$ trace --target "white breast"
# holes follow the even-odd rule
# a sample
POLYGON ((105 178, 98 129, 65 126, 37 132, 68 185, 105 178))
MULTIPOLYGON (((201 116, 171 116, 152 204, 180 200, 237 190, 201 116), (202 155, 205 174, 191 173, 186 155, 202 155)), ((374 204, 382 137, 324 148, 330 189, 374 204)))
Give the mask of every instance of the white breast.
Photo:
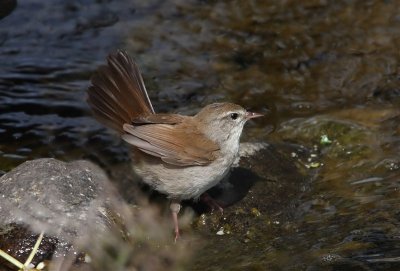
POLYGON ((161 162, 159 163, 148 163, 144 161, 133 165, 134 169, 143 179, 143 181, 151 186, 156 190, 169 196, 170 198, 182 200, 187 199, 196 199, 207 190, 214 186, 225 177, 236 157, 237 151, 231 150, 229 155, 225 155, 223 159, 221 158, 217 159, 210 164, 205 166, 179 167, 175 167, 161 162))

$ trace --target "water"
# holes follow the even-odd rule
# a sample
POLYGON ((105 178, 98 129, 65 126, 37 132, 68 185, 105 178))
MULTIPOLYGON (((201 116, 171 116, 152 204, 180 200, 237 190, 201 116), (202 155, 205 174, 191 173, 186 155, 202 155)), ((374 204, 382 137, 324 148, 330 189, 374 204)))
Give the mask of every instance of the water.
POLYGON ((123 47, 139 62, 154 107, 160 112, 172 111, 191 114, 212 101, 227 100, 263 111, 272 110, 270 117, 247 125, 244 139, 283 143, 297 143, 317 154, 312 163, 305 160, 303 167, 310 177, 305 183, 281 182, 287 186, 301 186, 284 210, 266 207, 280 205, 271 197, 266 203, 259 198, 244 206, 265 208, 258 220, 249 214, 243 228, 235 228, 236 222, 232 221, 233 233, 222 238, 212 234, 206 235, 204 248, 193 261, 193 268, 199 270, 245 269, 258 270, 344 270, 398 270, 400 246, 399 219, 399 151, 400 143, 399 116, 400 92, 399 88, 400 6, 396 1, 255 1, 57 1, 19 1, 14 10, 0 21, 0 171, 6 172, 26 160, 41 157, 54 157, 64 160, 91 159, 111 172, 129 161, 126 149, 122 143, 93 119, 85 102, 85 93, 91 73, 102 63, 109 52, 123 47), (256 233, 244 243, 248 227, 256 233), (332 143, 321 143, 321 136, 327 136, 332 143), (206 250, 218 246, 218 253, 206 250), (280 213, 293 214, 284 219, 280 213), (277 216, 281 223, 273 224, 277 216))

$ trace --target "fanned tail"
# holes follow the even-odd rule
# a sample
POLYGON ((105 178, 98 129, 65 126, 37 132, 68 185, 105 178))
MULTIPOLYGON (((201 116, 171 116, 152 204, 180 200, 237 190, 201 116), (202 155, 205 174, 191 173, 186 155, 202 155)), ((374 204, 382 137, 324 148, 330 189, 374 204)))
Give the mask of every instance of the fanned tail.
POLYGON ((95 117, 103 124, 123 134, 123 124, 132 122, 132 120, 142 115, 154 114, 154 110, 149 98, 141 75, 139 69, 135 63, 128 55, 125 51, 120 50, 109 55, 107 59, 107 64, 99 67, 91 79, 91 84, 87 92, 88 96, 87 101, 93 112, 95 117))

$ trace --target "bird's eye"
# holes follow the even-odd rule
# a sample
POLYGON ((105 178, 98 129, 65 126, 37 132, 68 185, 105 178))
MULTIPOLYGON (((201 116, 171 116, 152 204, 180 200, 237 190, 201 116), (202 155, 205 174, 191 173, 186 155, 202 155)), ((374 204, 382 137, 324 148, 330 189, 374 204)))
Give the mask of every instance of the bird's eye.
POLYGON ((239 114, 237 113, 231 113, 230 115, 231 119, 236 120, 238 118, 239 114))

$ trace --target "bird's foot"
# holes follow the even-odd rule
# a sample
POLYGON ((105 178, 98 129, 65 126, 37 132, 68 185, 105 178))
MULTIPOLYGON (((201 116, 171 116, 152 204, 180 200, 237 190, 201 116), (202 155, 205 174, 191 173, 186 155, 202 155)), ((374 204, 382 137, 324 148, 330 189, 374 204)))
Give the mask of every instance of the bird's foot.
POLYGON ((210 196, 209 197, 208 193, 203 193, 200 198, 201 200, 202 201, 210 207, 212 211, 216 209, 219 210, 223 215, 223 207, 215 200, 210 196))
POLYGON ((172 216, 174 225, 175 237, 174 242, 176 243, 180 236, 179 228, 178 215, 179 212, 181 208, 181 206, 179 202, 174 201, 170 204, 170 208, 172 212, 172 216))
POLYGON ((174 232, 176 233, 175 234, 174 242, 175 244, 180 237, 180 233, 179 230, 174 232))

